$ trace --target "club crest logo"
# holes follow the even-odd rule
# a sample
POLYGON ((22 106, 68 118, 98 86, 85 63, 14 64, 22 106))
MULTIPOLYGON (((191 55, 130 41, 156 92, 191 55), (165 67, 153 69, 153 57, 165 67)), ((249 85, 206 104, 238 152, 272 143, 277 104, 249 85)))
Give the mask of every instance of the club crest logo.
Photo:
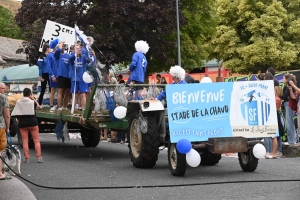
POLYGON ((240 97, 240 107, 242 115, 245 121, 247 121, 248 125, 252 126, 265 125, 268 120, 270 116, 270 100, 267 95, 261 92, 256 90, 253 90, 245 94, 240 97))

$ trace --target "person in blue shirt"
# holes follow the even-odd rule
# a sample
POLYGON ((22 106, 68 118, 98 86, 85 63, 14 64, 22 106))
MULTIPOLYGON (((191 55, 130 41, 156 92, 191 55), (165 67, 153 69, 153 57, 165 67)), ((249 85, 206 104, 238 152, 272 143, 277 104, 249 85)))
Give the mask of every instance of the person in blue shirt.
POLYGON ((53 47, 52 52, 48 54, 49 66, 51 72, 50 73, 50 85, 51 89, 50 96, 50 111, 55 111, 57 107, 58 106, 54 106, 54 98, 56 91, 58 87, 57 80, 57 74, 58 68, 56 60, 54 57, 55 52, 56 54, 56 49, 57 48, 53 47))
POLYGON ((42 54, 39 58, 37 62, 37 63, 39 70, 39 81, 41 81, 41 92, 38 99, 38 103, 42 106, 43 98, 46 88, 47 84, 51 85, 50 84, 49 79, 50 70, 49 63, 47 55, 50 53, 50 49, 49 44, 44 44, 42 50, 42 54))
POLYGON ((83 74, 86 70, 86 66, 91 60, 87 55, 82 53, 80 45, 78 45, 74 48, 76 48, 77 57, 76 59, 74 53, 71 54, 69 60, 71 66, 72 66, 71 92, 76 94, 79 93, 80 102, 82 107, 82 110, 85 110, 86 104, 86 94, 88 91, 88 84, 83 81, 83 74), (75 69, 76 71, 76 77, 75 74, 75 69), (75 66, 76 64, 77 62, 77 66, 75 66))
POLYGON ((147 43, 147 42, 140 40, 135 43, 135 46, 136 52, 133 54, 132 61, 129 67, 128 73, 130 73, 130 81, 131 81, 135 84, 143 84, 144 82, 145 74, 148 63, 145 55, 148 51, 149 50, 149 46, 147 43))
POLYGON ((58 64, 58 70, 57 74, 58 78, 57 77, 58 83, 58 94, 57 98, 58 104, 58 110, 66 110, 70 99, 70 96, 71 82, 69 78, 69 54, 65 52, 66 46, 62 40, 56 48, 56 52, 54 55, 55 59, 58 64))
MULTIPOLYGON (((173 81, 172 84, 186 84, 188 83, 184 80, 185 78, 185 71, 182 67, 178 66, 172 66, 170 69, 169 74, 170 72, 173 81)), ((166 98, 166 90, 164 90, 155 98, 150 98, 152 99, 156 99, 161 101, 162 100, 166 98)))

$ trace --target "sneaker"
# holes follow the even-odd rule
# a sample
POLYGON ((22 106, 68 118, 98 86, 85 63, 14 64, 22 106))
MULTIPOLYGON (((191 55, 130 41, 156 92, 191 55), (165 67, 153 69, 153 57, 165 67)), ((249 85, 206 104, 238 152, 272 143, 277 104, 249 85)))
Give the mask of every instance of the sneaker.
POLYGON ((75 106, 75 109, 79 110, 77 109, 79 109, 79 105, 77 103, 75 106))
POLYGON ((289 143, 287 142, 282 143, 285 145, 289 145, 289 143))
POLYGON ((51 106, 47 104, 43 105, 45 104, 41 105, 41 108, 49 108, 51 106))
POLYGON ((62 110, 68 110, 68 108, 64 108, 63 106, 62 110))
POLYGON ((43 163, 44 162, 41 156, 40 158, 38 158, 36 162, 39 163, 43 163))
POLYGON ((58 111, 62 111, 64 109, 62 107, 57 109, 58 111))
POLYGON ((52 112, 56 111, 57 107, 56 105, 50 108, 50 112, 52 112))
POLYGON ((26 163, 30 163, 29 159, 26 159, 22 162, 26 163))

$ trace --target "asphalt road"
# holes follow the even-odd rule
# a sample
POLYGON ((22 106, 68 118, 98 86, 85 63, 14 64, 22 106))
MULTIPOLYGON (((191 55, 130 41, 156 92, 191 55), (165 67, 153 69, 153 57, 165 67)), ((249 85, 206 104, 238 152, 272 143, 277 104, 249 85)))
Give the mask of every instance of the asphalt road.
MULTIPOLYGON (((300 199, 300 158, 285 158, 268 160, 264 159, 259 160, 259 164, 257 170, 252 173, 243 172, 240 167, 237 158, 231 157, 222 157, 218 165, 210 167, 201 166, 197 168, 188 167, 184 177, 173 177, 168 169, 167 150, 160 151, 158 162, 154 168, 150 169, 140 169, 133 167, 129 157, 127 144, 121 144, 102 142, 95 148, 84 148, 80 139, 73 139, 69 142, 63 144, 57 140, 53 134, 41 134, 42 154, 45 162, 41 164, 32 162, 29 164, 21 164, 21 176, 36 184, 49 187, 64 188, 66 189, 49 189, 35 186, 22 180, 30 189, 38 200, 51 200, 56 199, 69 200, 124 199, 183 199, 187 200, 192 199, 268 199, 277 200, 300 199), (284 180, 286 181, 259 182, 266 180, 284 180), (239 181, 258 181, 251 183, 239 183, 239 181), (161 187, 166 185, 180 185, 175 187, 161 187), (97 189, 85 189, 88 187, 94 187, 97 189), (78 187, 78 189, 67 189, 70 188, 78 187), (297 181, 287 181, 289 180, 299 180, 297 181), (208 185, 201 185, 204 183, 208 185)), ((34 151, 31 149, 31 160, 35 160, 34 151)), ((16 138, 13 138, 13 143, 16 143, 16 138)))

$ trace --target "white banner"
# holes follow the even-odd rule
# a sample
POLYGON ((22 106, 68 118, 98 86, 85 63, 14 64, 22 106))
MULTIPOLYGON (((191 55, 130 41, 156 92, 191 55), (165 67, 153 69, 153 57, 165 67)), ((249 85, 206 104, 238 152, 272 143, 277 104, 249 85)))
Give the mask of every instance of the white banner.
MULTIPOLYGON (((52 21, 48 20, 47 21, 44 32, 39 49, 40 52, 42 52, 42 48, 45 42, 46 43, 50 43, 54 39, 58 37, 63 38, 61 39, 65 40, 66 44, 68 44, 68 46, 70 49, 70 46, 75 44, 75 32, 74 28, 69 27, 52 21)), ((69 52, 69 49, 66 51, 69 52)))

